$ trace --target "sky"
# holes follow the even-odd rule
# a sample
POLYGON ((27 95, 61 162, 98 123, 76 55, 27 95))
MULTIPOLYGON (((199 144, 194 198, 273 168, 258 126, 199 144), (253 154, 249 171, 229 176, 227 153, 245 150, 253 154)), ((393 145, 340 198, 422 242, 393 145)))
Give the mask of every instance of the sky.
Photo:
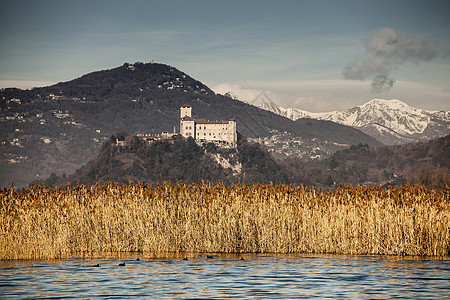
POLYGON ((126 62, 156 62, 172 65, 220 93, 231 91, 250 103, 262 91, 280 106, 298 108, 314 112, 349 109, 375 98, 398 99, 414 107, 432 110, 450 110, 450 1, 382 0, 373 1, 357 0, 276 1, 256 0, 202 0, 196 1, 166 0, 150 1, 132 0, 122 1, 0 0, 0 87, 30 88, 73 79, 94 71, 114 68, 126 62))

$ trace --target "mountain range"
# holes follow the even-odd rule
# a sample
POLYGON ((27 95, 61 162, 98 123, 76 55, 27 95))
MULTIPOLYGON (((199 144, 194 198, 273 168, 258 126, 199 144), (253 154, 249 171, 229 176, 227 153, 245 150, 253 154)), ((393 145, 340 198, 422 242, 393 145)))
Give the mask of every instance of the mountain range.
MULTIPOLYGON (((250 101, 259 107, 290 119, 295 120, 306 118, 331 121, 356 128, 387 145, 409 143, 407 142, 425 141, 443 136, 450 133, 450 111, 431 111, 422 109, 414 108, 399 100, 395 99, 390 100, 380 99, 374 99, 362 105, 354 107, 345 111, 338 111, 318 113, 314 113, 294 108, 285 108, 275 104, 266 93, 261 92, 256 98, 250 101)), ((239 97, 229 91, 226 96, 238 99, 239 97)))
POLYGON ((223 120, 236 119, 239 133, 253 140, 261 139, 271 145, 270 151, 282 158, 288 156, 297 155, 307 160, 331 156, 334 152, 356 144, 383 145, 379 141, 352 127, 325 120, 301 119, 295 121, 275 113, 215 93, 204 84, 172 66, 163 64, 138 62, 133 64, 126 63, 119 67, 90 73, 70 81, 59 83, 51 86, 26 90, 10 88, 0 90, 0 187, 10 186, 12 182, 19 187, 28 185, 30 182, 46 178, 53 173, 61 175, 71 174, 97 155, 103 143, 113 135, 123 131, 133 135, 141 133, 159 133, 163 131, 179 131, 179 108, 186 103, 193 107, 193 117, 212 120, 223 120))

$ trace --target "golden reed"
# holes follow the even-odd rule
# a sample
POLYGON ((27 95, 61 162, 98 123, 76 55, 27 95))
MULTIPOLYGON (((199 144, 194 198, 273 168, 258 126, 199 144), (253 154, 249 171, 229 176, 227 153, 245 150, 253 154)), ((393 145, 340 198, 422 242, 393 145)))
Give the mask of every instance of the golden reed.
POLYGON ((282 185, 231 185, 206 183, 186 185, 181 182, 177 184, 164 184, 153 187, 141 184, 118 185, 114 183, 90 187, 80 186, 55 189, 37 186, 17 192, 14 188, 0 190, 0 259, 44 259, 78 257, 92 257, 105 253, 140 252, 162 256, 175 253, 214 252, 237 253, 249 252, 258 253, 314 253, 445 256, 449 254, 450 228, 450 188, 438 192, 417 186, 383 189, 379 187, 345 187, 323 192, 311 188, 282 185))

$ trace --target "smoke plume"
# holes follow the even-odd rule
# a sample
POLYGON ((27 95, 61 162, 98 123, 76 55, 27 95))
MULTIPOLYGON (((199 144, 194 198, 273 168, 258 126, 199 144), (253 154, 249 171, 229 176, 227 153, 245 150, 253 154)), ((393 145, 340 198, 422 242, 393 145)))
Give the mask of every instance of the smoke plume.
POLYGON ((389 77, 389 75, 378 75, 373 78, 371 85, 372 89, 372 91, 376 93, 389 91, 392 87, 394 85, 395 81, 392 77, 389 77))
POLYGON ((426 41, 418 41, 408 36, 396 33, 394 29, 390 28, 381 28, 373 31, 370 38, 365 41, 366 53, 365 57, 362 61, 349 63, 343 70, 343 75, 346 79, 361 80, 372 78, 372 91, 375 92, 389 91, 395 82, 393 76, 391 75, 393 71, 403 64, 409 62, 418 63, 422 61, 427 61, 437 56, 437 43, 426 41))

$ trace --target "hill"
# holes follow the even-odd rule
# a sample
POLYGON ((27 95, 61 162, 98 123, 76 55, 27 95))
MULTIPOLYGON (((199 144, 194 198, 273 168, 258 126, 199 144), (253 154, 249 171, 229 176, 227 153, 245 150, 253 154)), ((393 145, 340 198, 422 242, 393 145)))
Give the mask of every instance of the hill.
POLYGON ((253 184, 258 183, 281 183, 313 186, 317 188, 333 188, 341 184, 360 185, 403 185, 409 182, 422 184, 430 188, 441 189, 450 184, 450 135, 433 141, 381 147, 360 144, 338 152, 327 159, 305 162, 296 157, 277 162, 264 147, 257 143, 253 143, 244 138, 239 137, 237 149, 221 149, 211 143, 199 145, 191 138, 186 139, 178 135, 171 139, 158 141, 149 144, 135 136, 126 135, 125 146, 118 146, 115 141, 117 137, 125 137, 123 133, 113 137, 104 143, 97 157, 68 177, 54 174, 40 184, 47 184, 53 187, 66 185, 67 183, 92 185, 97 182, 105 184, 108 180, 126 184, 130 181, 154 184, 166 181, 173 182, 183 181, 187 183, 209 180, 213 182, 222 181, 228 184, 235 183, 253 184))
MULTIPOLYGON (((308 154, 321 148, 321 156, 329 155, 337 150, 361 143, 372 145, 381 145, 381 143, 358 130, 351 127, 330 123, 325 131, 318 121, 311 126, 296 122, 284 117, 228 97, 214 94, 207 86, 169 65, 150 63, 125 64, 119 67, 91 73, 71 81, 59 83, 52 86, 28 90, 10 89, 0 89, 0 186, 10 186, 12 181, 17 186, 24 186, 33 181, 46 178, 52 173, 61 174, 71 174, 96 156, 103 143, 117 132, 126 131, 133 135, 140 133, 158 133, 175 129, 179 132, 179 109, 182 104, 190 104, 194 109, 194 117, 212 120, 221 120, 236 119, 238 131, 249 138, 258 139, 271 138, 276 139, 286 134, 301 140, 305 158, 308 154), (335 133, 334 128, 339 128, 339 134, 335 133)), ((276 149, 282 151, 281 157, 287 156, 282 142, 276 149)))
POLYGON ((376 147, 360 144, 334 154, 329 158, 306 163, 297 159, 288 159, 281 164, 290 174, 300 182, 319 187, 331 188, 340 184, 361 185, 404 185, 409 181, 413 183, 419 183, 431 188, 443 188, 446 184, 450 186, 450 135, 430 141, 380 147, 376 147))
POLYGON ((130 179, 135 182, 144 182, 154 185, 158 183, 183 181, 187 183, 199 182, 207 180, 213 182, 222 181, 228 184, 241 182, 246 184, 263 183, 288 183, 288 176, 265 149, 258 144, 249 142, 245 139, 239 138, 237 149, 226 149, 218 148, 212 143, 199 145, 191 138, 186 139, 179 135, 169 139, 148 143, 137 137, 122 133, 113 137, 104 143, 97 157, 68 177, 59 177, 54 173, 43 183, 54 187, 58 185, 63 186, 68 183, 92 185, 96 183, 104 183, 111 181, 122 183, 128 183, 130 179), (116 145, 116 137, 125 138, 125 146, 116 145))

